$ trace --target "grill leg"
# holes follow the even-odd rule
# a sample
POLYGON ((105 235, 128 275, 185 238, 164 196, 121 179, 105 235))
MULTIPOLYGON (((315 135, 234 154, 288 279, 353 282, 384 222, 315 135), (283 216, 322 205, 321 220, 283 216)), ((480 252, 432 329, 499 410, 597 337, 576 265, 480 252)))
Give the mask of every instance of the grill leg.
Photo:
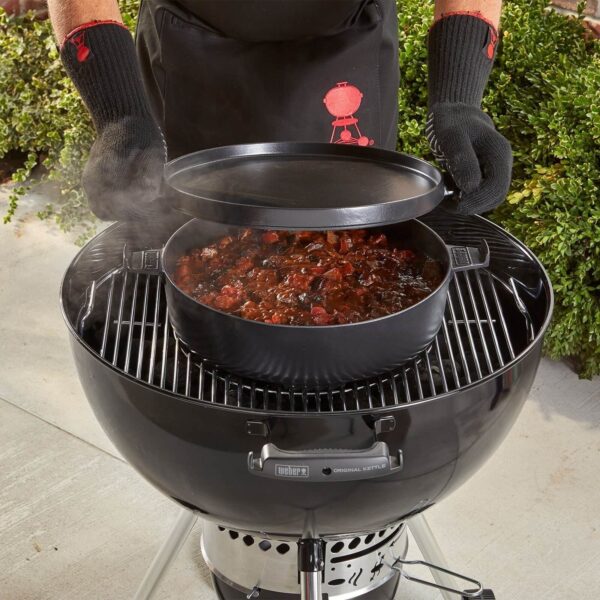
POLYGON ((134 597, 134 600, 150 600, 156 591, 161 580, 169 567, 180 551, 196 521, 197 517, 193 512, 187 509, 182 509, 171 531, 156 555, 134 597))
MULTIPOLYGON (((411 517, 408 523, 409 528, 426 562, 448 569, 449 567, 445 558, 423 513, 418 514, 418 515, 411 517)), ((452 588, 456 588, 456 583, 453 577, 440 571, 436 571, 432 569, 431 573, 435 582, 439 585, 452 588)), ((456 595, 440 589, 440 592, 444 600, 456 600, 456 595)))
POLYGON ((323 600, 321 583, 324 569, 324 545, 322 540, 317 539, 303 538, 298 544, 298 565, 301 587, 301 600, 323 600))

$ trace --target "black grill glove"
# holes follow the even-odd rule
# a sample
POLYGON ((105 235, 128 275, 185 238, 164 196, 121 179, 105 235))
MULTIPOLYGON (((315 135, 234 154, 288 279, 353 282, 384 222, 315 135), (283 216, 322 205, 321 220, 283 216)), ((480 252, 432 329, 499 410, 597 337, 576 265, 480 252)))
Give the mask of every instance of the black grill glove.
POLYGON ((476 15, 452 14, 444 17, 434 24, 429 33, 429 115, 427 126, 427 136, 433 152, 444 168, 448 170, 460 192, 460 198, 456 210, 462 214, 477 214, 493 209, 503 201, 510 187, 512 164, 512 152, 509 142, 496 130, 490 117, 481 110, 482 97, 493 64, 498 36, 496 29, 484 19, 476 15))
POLYGON ((94 22, 77 28, 67 36, 61 48, 61 57, 65 67, 89 110, 97 132, 97 138, 92 147, 82 180, 91 209, 99 218, 109 220, 129 220, 148 217, 162 212, 157 204, 166 155, 165 144, 161 133, 153 118, 145 95, 132 37, 124 25, 111 22, 94 22))

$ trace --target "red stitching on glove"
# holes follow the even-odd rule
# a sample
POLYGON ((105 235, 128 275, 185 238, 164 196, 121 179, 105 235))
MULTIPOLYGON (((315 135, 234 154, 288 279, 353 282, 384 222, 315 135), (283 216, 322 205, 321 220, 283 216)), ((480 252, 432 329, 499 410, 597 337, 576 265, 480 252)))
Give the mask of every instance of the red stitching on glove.
POLYGON ((483 16, 481 12, 477 11, 451 11, 453 12, 442 13, 440 17, 436 19, 434 24, 448 17, 455 16, 469 16, 480 19, 489 25, 492 29, 496 36, 498 36, 498 31, 496 27, 492 21, 483 16))
POLYGON ((489 60, 493 60, 495 53, 496 48, 498 41, 498 34, 494 27, 490 27, 490 34, 491 38, 489 43, 487 47, 487 56, 489 60))
POLYGON ((443 19, 454 16, 468 16, 476 18, 486 23, 490 29, 490 40, 486 48, 486 54, 489 60, 493 60, 499 37, 498 31, 494 24, 490 20, 485 17, 478 11, 451 11, 453 12, 442 13, 440 17, 436 19, 432 27, 443 19))
POLYGON ((60 45, 60 50, 62 50, 65 44, 74 36, 78 33, 95 26, 100 25, 108 25, 106 24, 116 25, 128 30, 127 26, 120 22, 112 20, 93 20, 95 21, 88 22, 78 26, 67 34, 60 45))

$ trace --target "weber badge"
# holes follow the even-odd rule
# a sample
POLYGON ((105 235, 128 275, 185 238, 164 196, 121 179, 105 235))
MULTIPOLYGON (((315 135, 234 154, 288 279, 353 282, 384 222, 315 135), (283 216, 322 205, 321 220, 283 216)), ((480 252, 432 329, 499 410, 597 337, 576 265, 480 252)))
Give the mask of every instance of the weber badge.
POLYGON ((310 470, 308 465, 295 465, 275 464, 275 473, 277 477, 291 478, 295 478, 304 479, 309 478, 310 470))

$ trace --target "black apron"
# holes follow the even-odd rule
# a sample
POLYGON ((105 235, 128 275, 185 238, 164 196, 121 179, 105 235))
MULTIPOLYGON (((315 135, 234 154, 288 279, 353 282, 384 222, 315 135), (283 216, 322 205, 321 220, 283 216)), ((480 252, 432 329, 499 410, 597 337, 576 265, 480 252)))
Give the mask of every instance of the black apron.
POLYGON ((200 149, 231 144, 278 141, 315 141, 395 148, 397 132, 398 50, 396 0, 220 0, 142 0, 136 40, 144 80, 153 108, 165 135, 170 159, 200 149))

